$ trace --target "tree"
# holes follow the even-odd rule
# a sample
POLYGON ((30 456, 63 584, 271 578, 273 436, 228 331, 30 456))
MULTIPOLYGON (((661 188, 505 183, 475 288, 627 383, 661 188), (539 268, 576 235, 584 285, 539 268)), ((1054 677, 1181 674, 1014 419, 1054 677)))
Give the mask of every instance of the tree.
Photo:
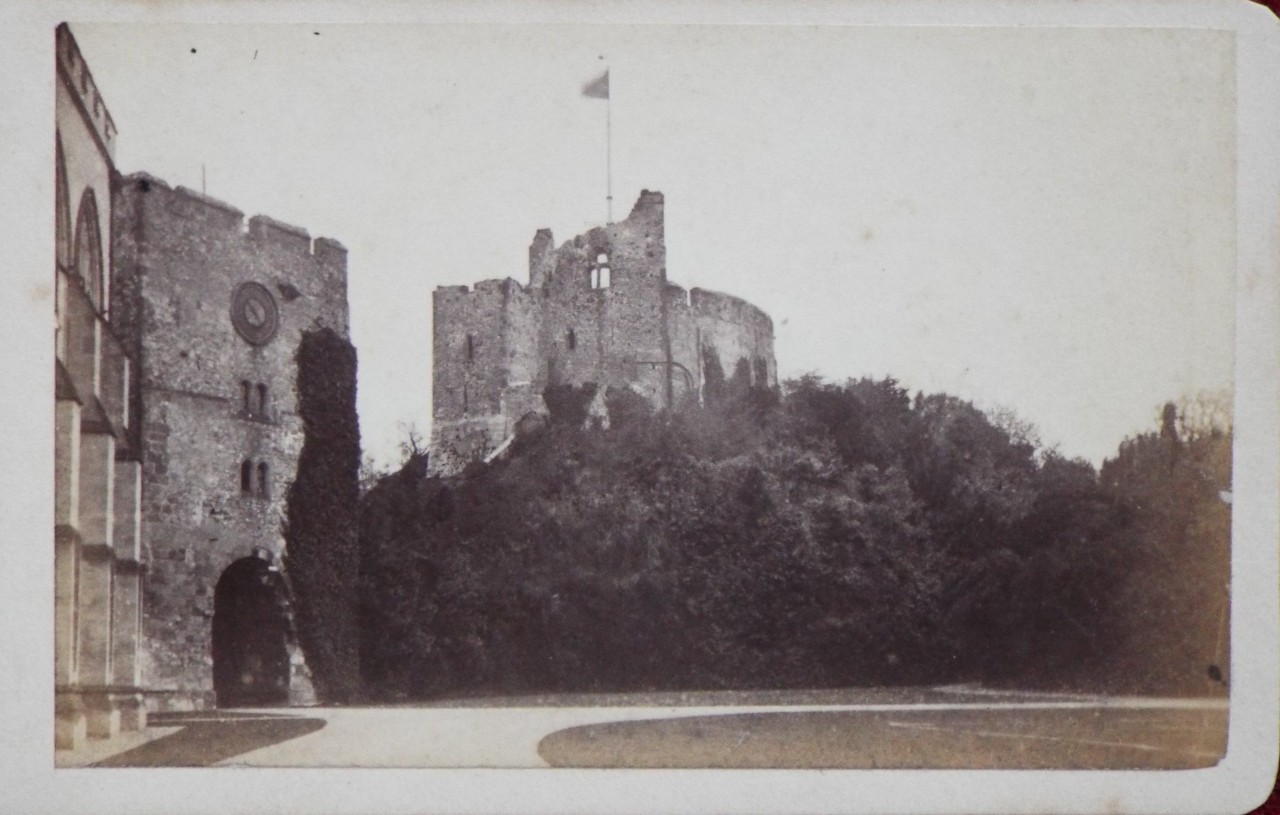
POLYGON ((1218 691, 1225 686, 1212 676, 1225 676, 1228 648, 1226 627, 1230 574, 1230 507, 1223 497, 1231 489, 1231 430, 1219 395, 1209 394, 1182 400, 1183 409, 1171 402, 1161 410, 1161 430, 1126 439, 1116 456, 1103 464, 1102 481, 1115 492, 1130 521, 1123 552, 1126 579, 1119 588, 1117 623, 1122 644, 1114 671, 1124 674, 1135 690, 1195 693, 1218 691))
POLYGON ((304 332, 297 353, 297 388, 304 435, 295 478, 286 497, 285 564, 295 595, 299 637, 321 699, 343 703, 359 692, 357 602, 359 573, 357 516, 360 496, 360 442, 356 403, 356 353, 351 343, 330 329, 304 332))

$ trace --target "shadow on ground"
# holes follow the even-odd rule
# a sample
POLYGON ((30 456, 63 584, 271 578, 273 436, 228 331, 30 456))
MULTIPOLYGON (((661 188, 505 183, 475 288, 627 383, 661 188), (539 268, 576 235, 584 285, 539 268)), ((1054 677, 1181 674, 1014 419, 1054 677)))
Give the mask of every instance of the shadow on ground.
POLYGON ((1043 769, 1188 769, 1214 766, 1226 751, 1226 710, 983 710, 915 711, 905 708, 894 712, 799 712, 737 714, 604 723, 573 727, 550 734, 539 743, 538 754, 553 767, 644 768, 1043 769))
POLYGON ((315 732, 326 726, 324 719, 244 712, 204 711, 200 712, 150 715, 148 725, 158 727, 182 727, 180 731, 156 739, 93 764, 92 767, 207 767, 248 752, 315 732))

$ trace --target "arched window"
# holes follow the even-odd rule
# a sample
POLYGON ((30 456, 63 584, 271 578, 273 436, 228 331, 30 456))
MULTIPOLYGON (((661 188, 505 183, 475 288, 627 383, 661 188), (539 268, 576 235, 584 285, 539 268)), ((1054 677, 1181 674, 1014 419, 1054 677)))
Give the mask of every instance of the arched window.
POLYGON ((611 283, 611 271, 609 263, 609 256, 605 253, 598 253, 593 269, 594 273, 593 288, 608 288, 611 283))
POLYGON ((244 495, 253 494, 253 464, 251 460, 246 459, 241 463, 240 474, 241 490, 244 495))
POLYGON ((77 217, 75 232, 74 257, 74 269, 79 276, 94 306, 101 312, 106 313, 101 236, 98 211, 93 190, 87 189, 82 198, 77 217))
POLYGON ((268 404, 267 397, 268 393, 266 384, 260 383, 257 386, 257 413, 264 418, 267 414, 267 408, 268 404))
POLYGON ((570 328, 567 333, 567 345, 569 350, 572 351, 576 349, 576 335, 574 329, 570 328))
POLYGON ((72 261, 72 240, 68 183, 64 155, 60 135, 56 133, 56 166, 55 170, 56 200, 56 229, 55 233, 56 245, 56 263, 59 268, 69 269, 72 261))
POLYGON ((261 461, 257 466, 258 476, 257 495, 263 498, 269 497, 269 469, 267 463, 261 461))

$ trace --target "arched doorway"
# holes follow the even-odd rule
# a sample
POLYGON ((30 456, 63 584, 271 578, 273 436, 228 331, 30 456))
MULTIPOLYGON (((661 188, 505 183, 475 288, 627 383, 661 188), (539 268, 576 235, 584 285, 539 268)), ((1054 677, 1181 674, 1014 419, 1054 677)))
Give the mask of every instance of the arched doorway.
POLYGON ((214 688, 217 706, 226 707, 288 704, 290 663, 287 645, 289 627, 286 606, 278 572, 270 569, 267 560, 255 556, 238 559, 224 571, 215 588, 212 645, 214 688))

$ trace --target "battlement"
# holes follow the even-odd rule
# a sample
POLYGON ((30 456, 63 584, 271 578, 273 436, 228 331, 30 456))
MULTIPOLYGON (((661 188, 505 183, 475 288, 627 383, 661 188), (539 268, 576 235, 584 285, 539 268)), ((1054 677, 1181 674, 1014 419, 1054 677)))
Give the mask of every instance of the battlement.
POLYGON ((255 215, 248 221, 248 236, 252 239, 268 243, 275 243, 295 251, 304 252, 311 252, 311 237, 305 229, 281 222, 264 215, 255 215))
POLYGON ((690 302, 695 314, 725 321, 730 323, 751 327, 772 334, 773 328, 772 320, 767 313, 743 299, 719 292, 694 287, 690 293, 690 302))
POLYGON ((323 237, 316 237, 312 244, 312 251, 315 258, 323 264, 337 266, 345 269, 347 264, 348 251, 344 244, 335 239, 323 237))
POLYGON ((75 40, 67 24, 63 23, 56 28, 56 60, 58 72, 64 79, 74 98, 92 127, 92 131, 106 155, 113 160, 116 138, 118 131, 75 40))
POLYGON ((513 278, 495 278, 478 281, 471 286, 461 285, 442 285, 435 288, 434 297, 441 300, 466 301, 501 300, 523 295, 532 298, 537 296, 537 291, 522 284, 513 278))
POLYGON ((164 199, 164 210, 171 215, 203 223, 282 250, 312 256, 322 264, 346 268, 347 248, 335 239, 318 237, 313 240, 306 229, 261 214, 250 217, 246 225, 244 212, 230 204, 184 186, 173 187, 163 180, 144 172, 138 172, 124 177, 122 181, 128 191, 135 194, 160 194, 164 199))
POLYGON ((183 186, 179 186, 172 191, 183 199, 179 204, 180 208, 184 204, 189 206, 185 213, 194 216, 212 216, 212 220, 220 223, 231 229, 242 231, 244 212, 225 202, 183 186))
POLYGON ((501 294, 506 293, 514 289, 519 290, 524 289, 515 279, 509 278, 490 279, 481 281, 474 284, 474 292, 486 294, 501 294))

